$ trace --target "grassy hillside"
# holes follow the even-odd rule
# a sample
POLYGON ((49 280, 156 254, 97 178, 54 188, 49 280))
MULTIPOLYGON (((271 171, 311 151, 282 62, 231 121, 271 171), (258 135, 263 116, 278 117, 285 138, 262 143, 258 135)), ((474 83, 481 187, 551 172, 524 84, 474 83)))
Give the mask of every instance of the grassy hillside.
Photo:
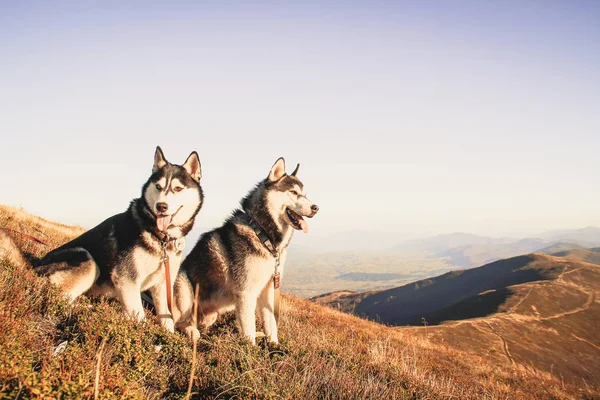
MULTIPOLYGON (((528 365, 559 376, 567 382, 596 386, 600 385, 600 341, 598 321, 600 321, 600 267, 574 258, 562 258, 540 254, 530 254, 496 262, 466 271, 457 271, 394 289, 372 293, 334 293, 316 298, 316 302, 328 304, 343 310, 397 325, 427 325, 426 336, 442 342, 449 342, 456 348, 476 354, 486 354, 497 362, 528 365)), ((420 336, 424 335, 424 329, 403 328, 420 336)), ((587 250, 587 256, 599 254, 587 250)), ((584 258, 580 250, 574 250, 584 258)))
MULTIPOLYGON (((254 347, 238 336, 231 316, 224 316, 201 340, 193 373, 192 398, 237 398, 412 399, 416 398, 507 399, 582 398, 596 395, 595 389, 570 385, 549 374, 518 364, 510 366, 490 361, 488 355, 458 349, 449 342, 430 339, 428 330, 399 330, 364 320, 290 296, 284 296, 280 323, 281 343, 278 347, 265 344, 254 347)), ((12 265, 0 259, 0 344, 0 399, 33 398, 116 398, 152 399, 185 398, 192 366, 193 351, 182 335, 166 332, 149 313, 147 323, 137 323, 125 318, 118 303, 104 299, 79 298, 72 306, 65 303, 57 292, 25 266, 12 265)), ((81 229, 64 227, 41 220, 16 217, 17 209, 0 208, 0 228, 7 228, 19 247, 24 248, 31 259, 37 259, 50 249, 79 233, 81 229)))

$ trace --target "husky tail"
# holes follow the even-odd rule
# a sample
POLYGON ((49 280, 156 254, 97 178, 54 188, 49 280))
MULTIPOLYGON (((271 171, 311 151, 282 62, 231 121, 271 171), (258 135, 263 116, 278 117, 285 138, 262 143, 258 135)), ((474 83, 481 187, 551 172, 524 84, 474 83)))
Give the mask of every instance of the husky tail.
POLYGON ((6 261, 11 264, 17 266, 21 266, 29 268, 32 268, 31 264, 25 257, 12 238, 4 229, 0 229, 0 261, 6 261))

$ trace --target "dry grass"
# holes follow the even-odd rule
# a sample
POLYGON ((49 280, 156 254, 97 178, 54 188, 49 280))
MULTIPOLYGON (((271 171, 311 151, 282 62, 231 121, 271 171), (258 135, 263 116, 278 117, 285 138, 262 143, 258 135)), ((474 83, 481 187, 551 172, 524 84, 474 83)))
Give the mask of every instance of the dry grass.
MULTIPOLYGON (((572 398, 552 376, 494 366, 481 357, 472 355, 409 333, 370 322, 293 297, 284 296, 280 324, 280 346, 269 346, 264 341, 253 347, 237 335, 232 315, 223 317, 199 342, 195 368, 191 370, 193 354, 182 335, 167 333, 151 315, 147 323, 138 323, 125 318, 118 302, 80 297, 73 306, 65 304, 58 293, 28 268, 0 262, 0 344, 0 398, 93 398, 97 389, 98 399, 119 398, 186 398, 189 376, 193 376, 192 398, 381 399, 516 399, 572 398), (62 352, 58 345, 67 341, 62 352)), ((14 215, 14 209, 0 208, 0 226, 19 231, 31 236, 41 235, 51 247, 59 245, 81 231, 74 228, 70 231, 64 227, 56 230, 48 221, 14 215)), ((34 259, 41 257, 49 248, 25 236, 14 234, 15 241, 34 259)))

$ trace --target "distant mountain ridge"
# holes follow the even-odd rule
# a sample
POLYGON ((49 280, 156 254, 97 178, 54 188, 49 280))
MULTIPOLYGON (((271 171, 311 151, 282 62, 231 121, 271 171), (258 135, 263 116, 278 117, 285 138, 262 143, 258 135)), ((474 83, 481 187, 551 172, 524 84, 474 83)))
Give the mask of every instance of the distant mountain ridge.
POLYGON ((584 247, 592 247, 600 245, 600 227, 589 226, 581 229, 567 229, 550 231, 542 233, 539 237, 553 241, 561 241, 584 245, 584 247))
POLYGON ((403 251, 409 251, 429 253, 433 254, 453 248, 469 245, 486 245, 502 243, 507 243, 511 241, 510 239, 502 239, 477 235, 468 233, 456 232, 455 233, 443 234, 425 238, 408 240, 394 246, 394 250, 403 251))
POLYGON ((473 267, 498 260, 528 253, 537 252, 551 253, 556 251, 569 250, 575 248, 582 248, 600 246, 600 228, 592 227, 587 227, 581 229, 546 232, 538 237, 517 239, 511 238, 499 238, 483 236, 459 232, 405 241, 395 246, 394 250, 401 252, 422 253, 435 258, 446 258, 449 264, 461 267, 473 267))

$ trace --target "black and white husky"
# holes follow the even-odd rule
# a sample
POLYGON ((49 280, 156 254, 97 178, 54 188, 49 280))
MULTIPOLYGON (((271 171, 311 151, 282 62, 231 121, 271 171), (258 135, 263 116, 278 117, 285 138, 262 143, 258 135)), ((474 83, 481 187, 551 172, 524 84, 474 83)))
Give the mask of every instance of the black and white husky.
POLYGON ((41 275, 49 277, 50 281, 60 287, 71 300, 84 293, 115 297, 122 303, 129 316, 142 320, 145 316, 140 292, 150 290, 160 321, 168 329, 174 332, 174 324, 168 309, 165 267, 163 260, 168 258, 170 273, 169 280, 173 283, 179 269, 185 236, 192 228, 203 201, 203 193, 200 185, 201 167, 197 153, 193 151, 182 166, 171 164, 165 158, 161 149, 157 147, 154 158, 152 174, 142 188, 141 198, 134 199, 125 212, 111 217, 73 240, 47 254, 34 269, 41 275))
POLYGON ((273 166, 267 178, 259 183, 241 202, 241 207, 220 227, 204 234, 183 262, 175 284, 176 326, 192 340, 199 338, 199 332, 193 323, 194 288, 198 286, 197 320, 205 326, 210 326, 221 312, 235 309, 239 331, 255 343, 256 334, 255 311, 258 311, 266 336, 273 342, 278 342, 277 325, 274 316, 274 288, 273 277, 276 272, 282 274, 287 254, 286 248, 294 230, 308 231, 308 225, 304 217, 313 217, 319 208, 306 197, 303 183, 297 178, 298 168, 290 175, 286 175, 284 158, 279 158, 273 166))

